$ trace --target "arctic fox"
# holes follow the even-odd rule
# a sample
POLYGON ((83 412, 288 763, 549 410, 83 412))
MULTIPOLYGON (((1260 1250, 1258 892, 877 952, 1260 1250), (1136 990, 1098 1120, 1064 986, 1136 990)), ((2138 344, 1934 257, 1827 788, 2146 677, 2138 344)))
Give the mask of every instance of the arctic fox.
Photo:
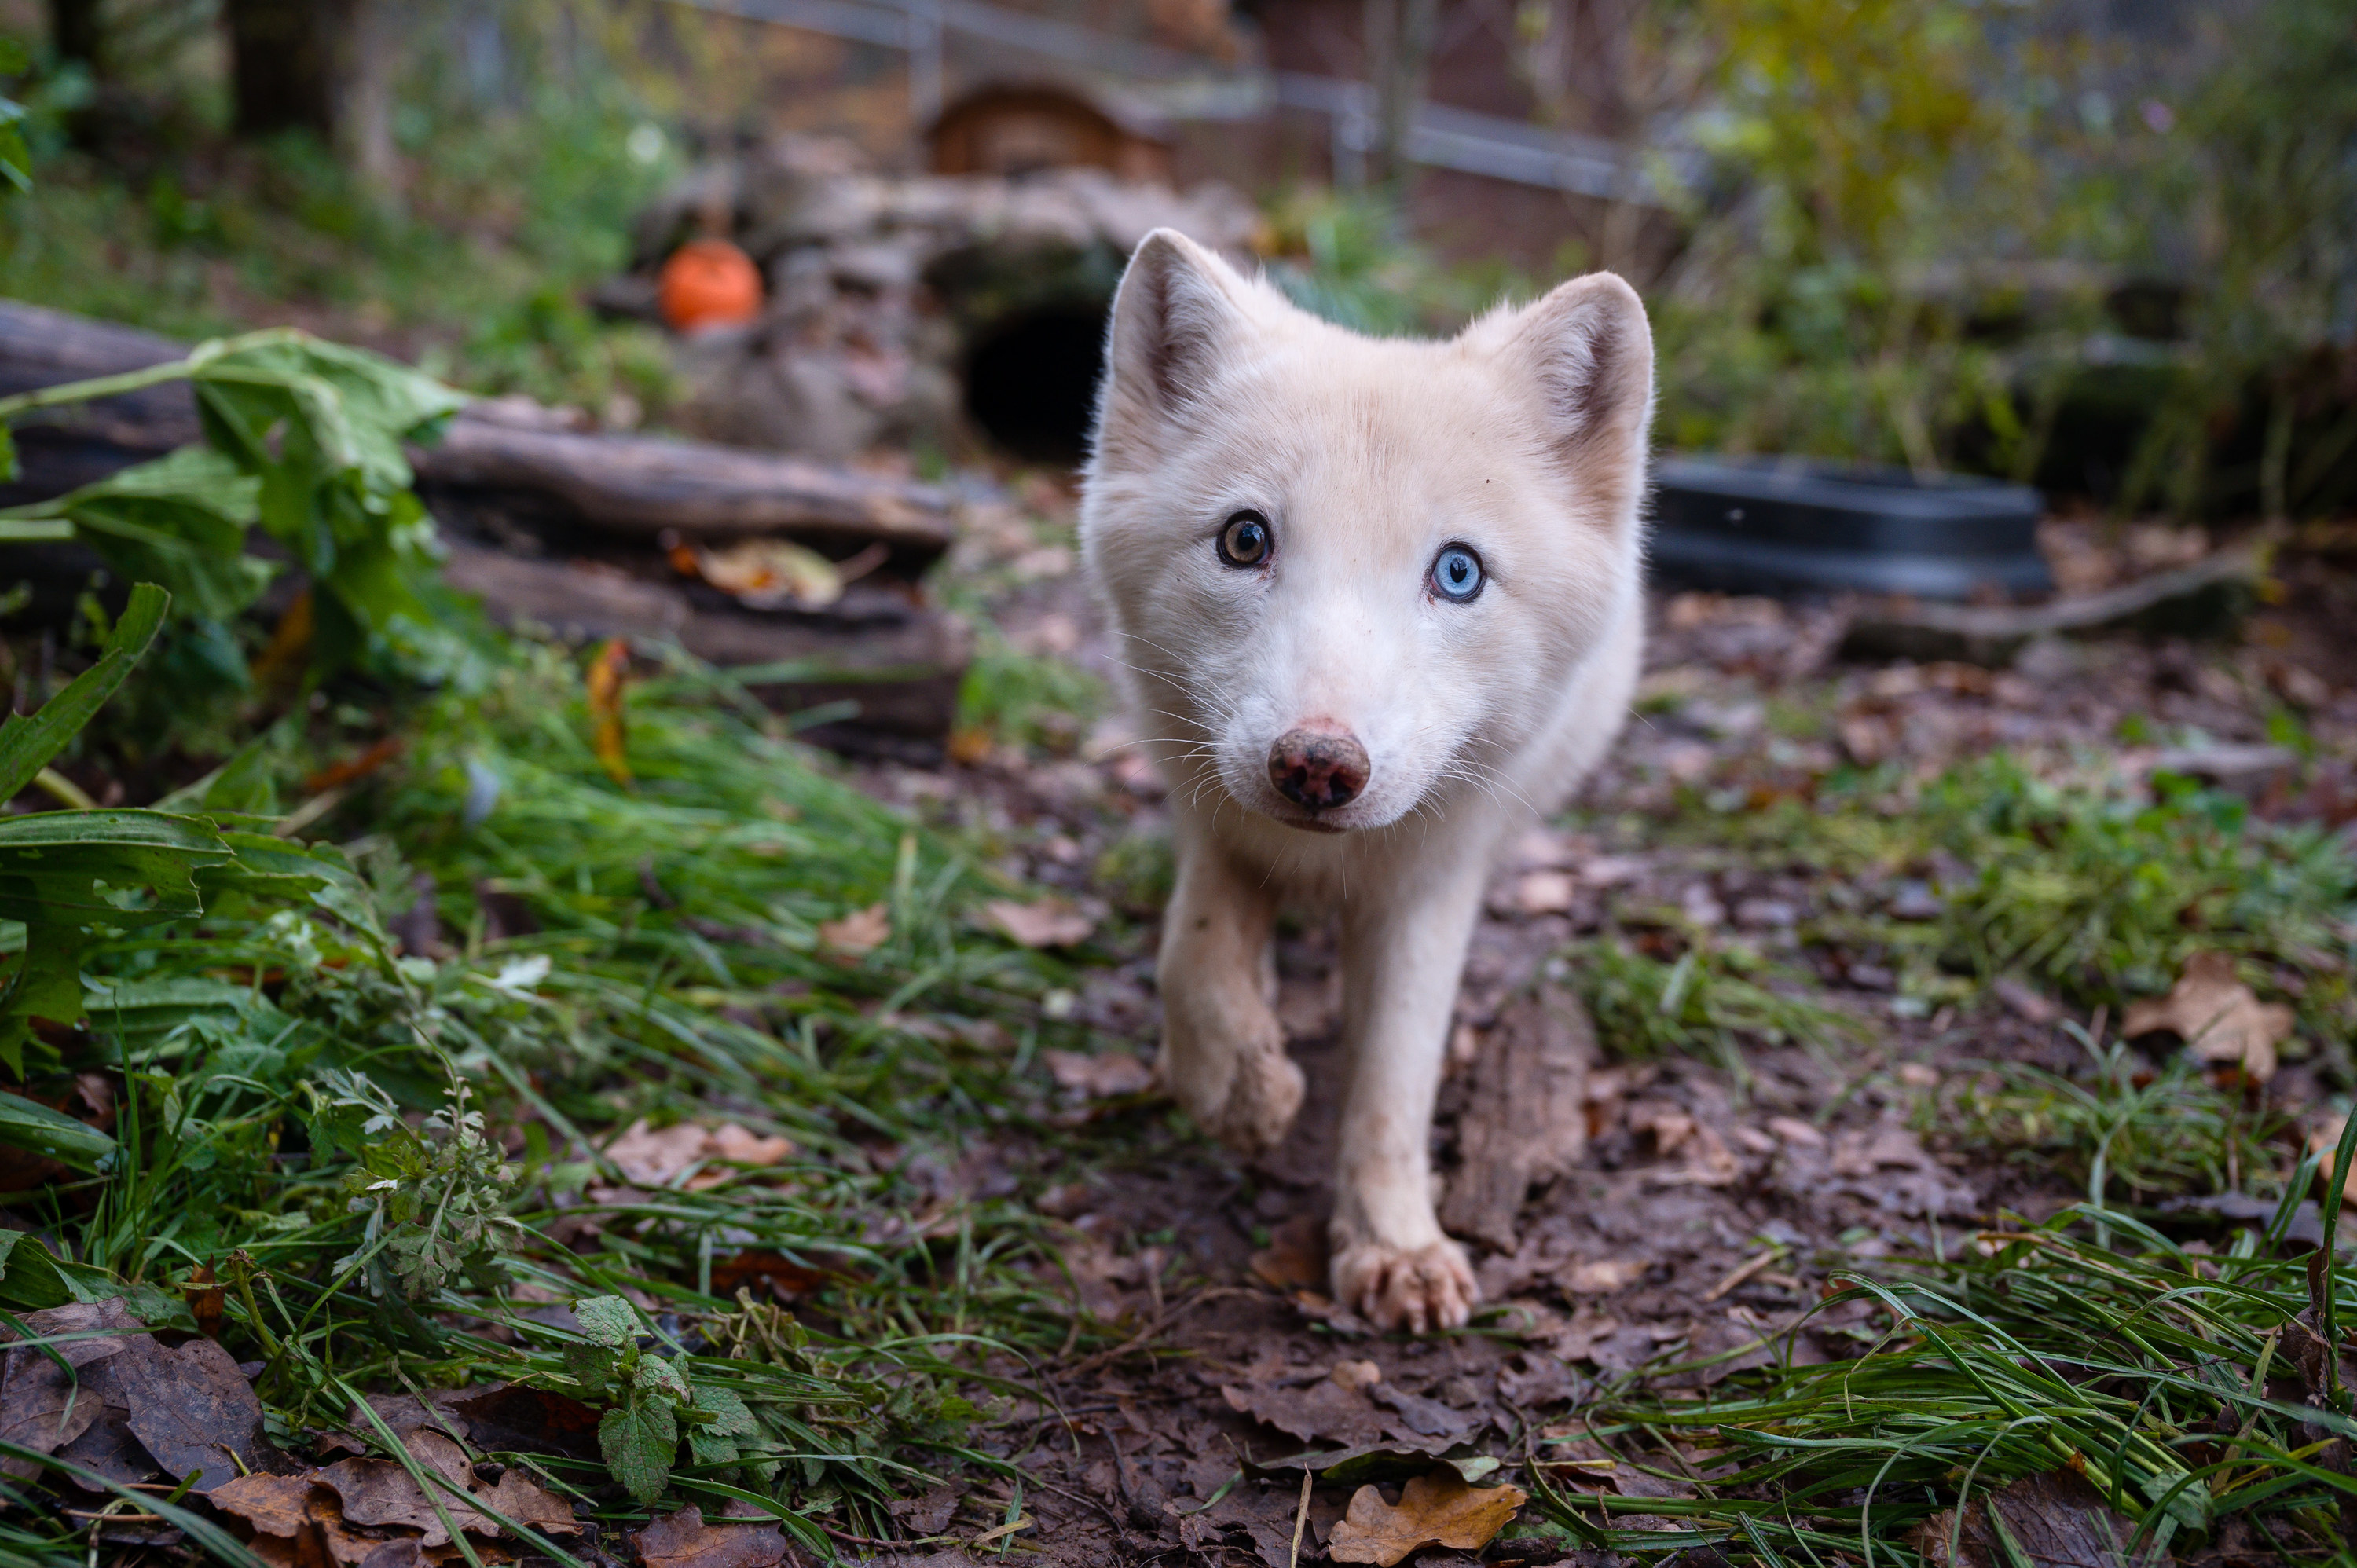
POLYGON ((1620 277, 1591 274, 1519 308, 1499 307, 1448 342, 1374 339, 1318 320, 1182 235, 1160 230, 1140 243, 1117 290, 1081 516, 1087 565, 1112 622, 1135 715, 1172 793, 1178 871, 1158 952, 1167 1084, 1202 1128, 1247 1153, 1282 1140, 1301 1104, 1304 1080, 1270 1005, 1272 924, 1280 904, 1338 912, 1349 1071, 1330 1238, 1335 1296, 1380 1326, 1423 1332, 1464 1325, 1479 1292, 1464 1251, 1439 1228, 1428 1162, 1429 1124, 1463 959, 1494 854, 1579 783, 1620 729, 1639 671, 1642 624, 1641 510, 1652 393, 1652 347, 1642 304, 1620 277))

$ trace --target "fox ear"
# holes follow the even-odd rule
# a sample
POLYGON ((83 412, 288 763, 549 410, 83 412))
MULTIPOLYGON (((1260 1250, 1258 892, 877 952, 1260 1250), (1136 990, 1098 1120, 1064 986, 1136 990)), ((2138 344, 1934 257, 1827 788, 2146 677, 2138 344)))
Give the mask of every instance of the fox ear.
POLYGON ((1173 230, 1158 229, 1147 235, 1133 254, 1116 293, 1111 315, 1104 381, 1100 393, 1097 446, 1100 452, 1133 441, 1151 441, 1153 430, 1207 395, 1223 355, 1246 327, 1245 284, 1220 257, 1173 230))
POLYGON ((1625 469, 1631 501, 1642 476, 1644 447, 1653 396, 1653 350, 1646 313, 1635 291, 1616 274, 1599 272, 1563 284, 1514 317, 1509 330, 1508 352, 1522 360, 1539 386, 1552 444, 1566 463, 1609 485, 1618 470, 1625 469))

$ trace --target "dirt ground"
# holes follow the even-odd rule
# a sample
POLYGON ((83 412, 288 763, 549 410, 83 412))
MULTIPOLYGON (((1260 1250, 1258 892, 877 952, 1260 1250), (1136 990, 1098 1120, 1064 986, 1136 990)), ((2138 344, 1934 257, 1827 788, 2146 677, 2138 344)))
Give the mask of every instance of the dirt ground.
MULTIPOLYGON (((1954 1247, 2003 1209, 2037 1219, 2080 1196, 2048 1174, 1945 1143, 1926 1107, 1956 1061, 2011 1058, 2064 1069, 2083 1057, 2057 1003, 2014 986, 1968 1007, 1910 1008, 1871 951, 1811 955, 1833 1002, 1864 1025, 1856 1048, 1753 1050, 1738 1076, 1692 1058, 1616 1065, 1597 1051, 1553 953, 1618 909, 1663 904, 1799 956, 1792 928, 1833 899, 1904 918, 1932 892, 1920 881, 1842 886, 1802 870, 1767 877, 1650 842, 1646 824, 1683 789, 1743 811, 1849 766, 1900 758, 1926 774, 2002 746, 2056 778, 2162 765, 2212 775, 2266 813, 2348 825, 2357 803, 2357 578, 2319 557, 2284 557, 2278 594, 2227 640, 2038 642, 2008 667, 1852 663, 1840 658, 1847 607, 1657 595, 1640 716, 1577 806, 1577 831, 1547 831, 1501 872, 1468 964, 1434 1145, 1447 1182, 1480 1184, 1486 1120, 1534 1081, 1563 1121, 1538 1156, 1526 1198, 1442 1204, 1474 1251, 1486 1304, 1469 1331, 1424 1339, 1378 1335, 1326 1298, 1322 1239, 1340 1061, 1328 931, 1289 925, 1280 939, 1281 1014, 1311 1089, 1293 1139, 1268 1157, 1241 1164, 1177 1127, 1146 1077, 1157 1033, 1150 918, 1129 925, 1125 961, 1094 972, 1071 1004, 1128 1056, 1053 1060, 1086 1167, 1016 1144, 975 1150, 968 1167, 1044 1185, 1073 1289, 1097 1316, 1135 1331, 1121 1347, 1043 1369, 1053 1403, 1024 1404, 984 1444, 1032 1476, 1025 1547, 1052 1563, 1290 1563, 1314 1562, 1360 1481, 1394 1479, 1473 1450, 1513 1463, 1538 1434, 1563 1432, 1597 1385, 1677 1346, 1687 1359, 1723 1356, 1696 1383, 1758 1363, 1841 1272, 1881 1256, 1954 1247), (2284 713, 2300 715, 2309 765, 2279 749, 2284 713), (2192 757, 2134 738, 2145 732, 2201 738, 2192 757), (1302 1491, 1305 1466, 1333 1478, 1302 1491)), ((1060 761, 1001 752, 943 772, 894 769, 871 776, 877 790, 995 837, 1009 874, 1099 911, 1121 897, 1098 874, 1110 849, 1157 832, 1158 790, 1112 722, 1060 761)), ((1050 492, 1044 532, 1011 514, 963 545, 958 568, 995 585, 994 617, 1016 647, 1111 670, 1050 492)), ((2049 552, 2076 585, 2095 585, 2190 548, 2180 535, 2055 529, 2049 552)), ((1008 1514, 1003 1492, 925 1498, 903 1522, 924 1532, 987 1527, 1008 1514)), ((1818 1313, 1789 1344, 1803 1359, 1852 1354, 1862 1313, 1818 1313)), ((1661 1496, 1675 1484, 1600 1466, 1571 1483, 1661 1496)), ((2319 1093, 2311 1069, 2289 1065, 2267 1091, 2293 1108, 2319 1093)), ((1506 1540, 1485 1561, 1598 1561, 1506 1540)), ((940 1566, 968 1560, 956 1549, 886 1559, 940 1566)), ((1434 1547, 1413 1560, 1429 1568, 1476 1559, 1434 1547)))

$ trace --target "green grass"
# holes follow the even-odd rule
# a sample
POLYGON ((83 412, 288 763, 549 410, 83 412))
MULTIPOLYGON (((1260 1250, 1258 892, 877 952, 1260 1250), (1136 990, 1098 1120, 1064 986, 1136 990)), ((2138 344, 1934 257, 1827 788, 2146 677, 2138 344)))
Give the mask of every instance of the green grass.
MULTIPOLYGON (((135 1305, 185 1325, 174 1289, 201 1264, 233 1281, 226 1337, 265 1367, 259 1387, 283 1431, 337 1418, 351 1388, 435 1387, 514 1377, 563 1388, 566 1333, 518 1316, 525 1285, 563 1300, 633 1291, 742 1354, 684 1360, 694 1387, 737 1391, 760 1428, 728 1461, 699 1455, 673 1482, 681 1499, 756 1482, 823 1548, 825 1526, 871 1537, 893 1530, 882 1502, 945 1466, 991 1465, 963 1445, 996 1390, 1038 1355, 1099 1337, 1057 1293, 1040 1220, 1014 1196, 948 1198, 918 1172, 954 1167, 977 1139, 1035 1134, 1045 1086, 1024 1069, 1039 1041, 1085 1048, 1085 1031, 1043 1019, 1037 1003, 1062 969, 977 933, 965 909, 992 886, 946 844, 842 784, 707 671, 683 662, 631 691, 625 787, 605 771, 576 662, 554 650, 516 644, 483 689, 433 696, 399 716, 404 755, 320 822, 345 829, 361 881, 326 907, 294 888, 213 896, 203 918, 141 929, 92 950, 93 1032, 66 1047, 53 1068, 122 1075, 119 1167, 52 1188, 48 1213, 81 1294, 132 1290, 135 1305), (780 1181, 748 1173, 707 1191, 633 1191, 595 1153, 606 1134, 638 1118, 729 1117, 795 1143, 780 1181), (774 1254, 807 1275, 795 1323, 714 1283, 737 1254, 774 1254), (376 930, 423 877, 456 951, 393 959, 376 930), (819 924, 878 902, 890 912, 890 940, 856 961, 824 950, 819 924), (511 894, 541 929, 488 940, 477 896, 511 894), (488 1129, 523 1128, 520 1158, 485 1139, 488 1129)), ((27 1241, 0 1281, 12 1310, 51 1304, 27 1241)), ((640 1515, 606 1493, 601 1466, 554 1466, 613 1519, 640 1515)), ((274 767, 289 797, 319 754, 282 746, 274 767)))
MULTIPOLYGON (((2198 1252, 2119 1216, 2081 1208, 2041 1226, 1951 1239, 1955 1251, 1877 1280, 1855 1275, 1810 1315, 1867 1309, 1845 1333, 1861 1347, 1857 1356, 1736 1373, 1703 1392, 1654 1393, 1654 1384, 1683 1370, 1674 1352, 1625 1378, 1586 1412, 1591 1432, 1627 1464, 1673 1478, 1708 1473, 1691 1498, 1593 1497, 1543 1484, 1542 1503, 1552 1522, 1583 1542, 1631 1550, 1710 1541, 1736 1561, 1774 1565, 1847 1558, 1907 1565, 1933 1559, 1920 1529, 1950 1530, 1949 1509, 2029 1474, 2066 1467, 2084 1476, 2144 1541, 2189 1552, 2238 1515, 2285 1562, 2329 1560, 2339 1544, 2338 1513, 2357 1482, 2335 1470, 2305 1423, 2330 1436, 2357 1435, 2346 1391, 2304 1377, 2302 1314, 2316 1322, 2306 1266, 2247 1230, 2223 1253, 2198 1252), (1615 1514, 1665 1517, 1673 1531, 1616 1529, 1615 1514), (1668 1440, 1701 1446, 1699 1456, 1673 1457, 1668 1440)), ((2343 1268, 2331 1276, 2332 1304, 2343 1322, 2357 1309, 2357 1275, 2343 1268)))
POLYGON ((2100 1047, 2081 1029, 2069 1030, 2087 1051, 2092 1073, 2084 1081, 2018 1062, 1958 1062, 1937 1100, 1924 1102, 1918 1114, 1919 1131, 1938 1132, 1959 1147, 2003 1151, 2015 1163, 2061 1175, 2085 1190, 2092 1205, 2115 1198, 2137 1205, 2168 1196, 2248 1191, 2278 1197, 2288 1176, 2281 1147, 2290 1122, 2281 1110, 2245 1101, 2239 1088, 2222 1090, 2204 1075, 2204 1064, 2182 1051, 2157 1069, 2134 1049, 2116 1042, 2100 1047))

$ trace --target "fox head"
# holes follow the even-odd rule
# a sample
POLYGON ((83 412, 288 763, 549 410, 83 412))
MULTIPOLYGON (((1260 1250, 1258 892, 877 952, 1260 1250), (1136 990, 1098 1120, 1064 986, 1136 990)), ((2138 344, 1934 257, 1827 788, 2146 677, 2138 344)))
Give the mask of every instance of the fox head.
POLYGON ((1652 389, 1652 348, 1642 305, 1624 281, 1602 273, 1565 284, 1531 306, 1494 310, 1448 342, 1373 339, 1318 320, 1175 231, 1157 231, 1139 245, 1117 290, 1082 513, 1082 548, 1114 627, 1141 722, 1174 789, 1222 792, 1244 807, 1297 828, 1328 832, 1376 829, 1495 782, 1502 763, 1554 723, 1580 665, 1640 596, 1640 509, 1652 389))

